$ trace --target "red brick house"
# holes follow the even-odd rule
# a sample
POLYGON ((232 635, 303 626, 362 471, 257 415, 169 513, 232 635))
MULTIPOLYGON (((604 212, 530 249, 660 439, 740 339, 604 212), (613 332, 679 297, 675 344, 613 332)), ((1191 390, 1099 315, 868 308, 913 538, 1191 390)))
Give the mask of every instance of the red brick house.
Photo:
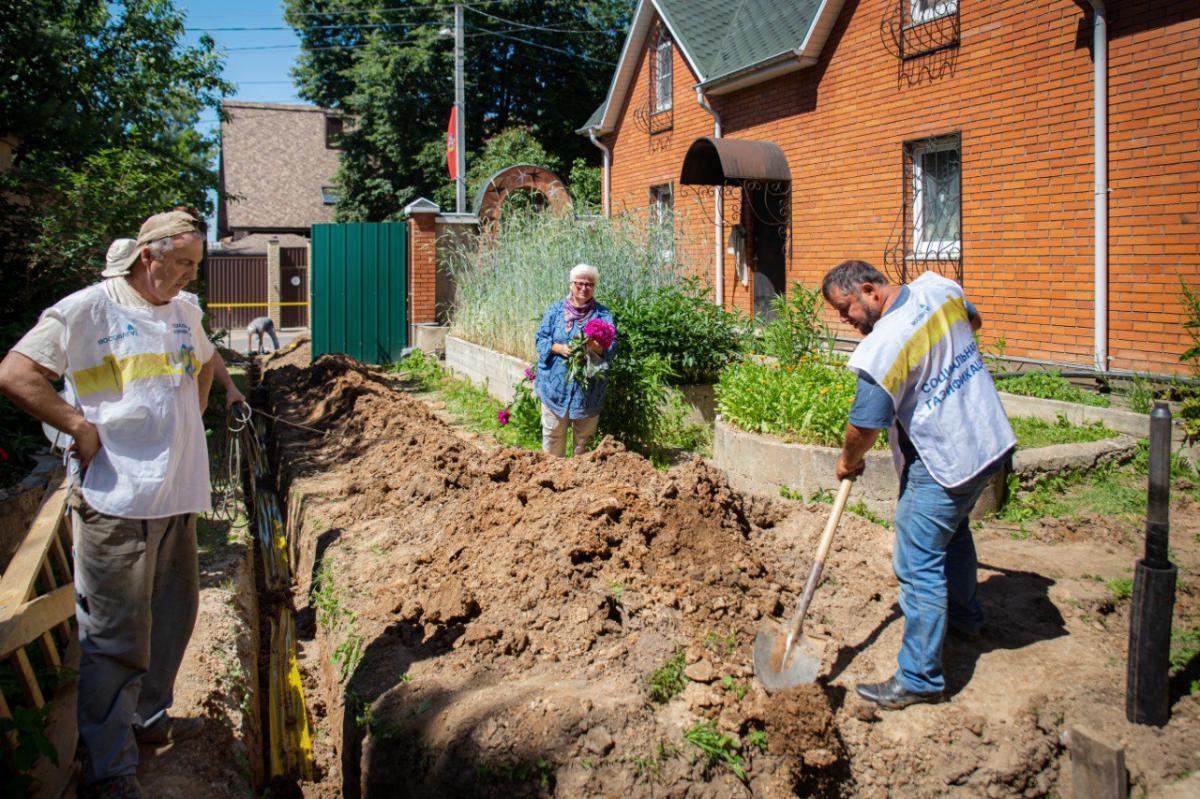
POLYGON ((847 256, 868 260, 901 282, 931 268, 961 281, 985 318, 986 341, 1003 335, 1009 357, 1072 367, 1153 373, 1178 372, 1187 340, 1178 283, 1200 284, 1200 3, 1190 0, 1103 1, 949 0, 640 0, 605 102, 581 130, 604 151, 606 210, 655 206, 673 209, 679 249, 718 287, 724 303, 750 311, 797 281, 815 287, 826 270, 847 256))

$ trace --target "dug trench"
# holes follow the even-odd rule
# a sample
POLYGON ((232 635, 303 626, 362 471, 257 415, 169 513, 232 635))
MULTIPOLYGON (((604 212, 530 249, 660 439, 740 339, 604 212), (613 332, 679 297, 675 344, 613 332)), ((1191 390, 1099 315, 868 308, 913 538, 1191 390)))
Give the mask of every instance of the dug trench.
MULTIPOLYGON (((392 378, 342 356, 324 356, 310 365, 303 348, 270 362, 262 382, 271 413, 294 424, 275 426, 270 444, 289 518, 301 670, 315 734, 316 779, 300 786, 306 796, 1023 796, 1070 795, 1069 729, 1079 723, 1123 746, 1133 782, 1158 795, 1199 764, 1191 742, 1200 737, 1200 701, 1178 696, 1166 729, 1137 728, 1123 722, 1122 609, 1112 607, 1104 625, 1075 611, 1098 599, 1089 582, 1071 577, 1080 567, 1102 573, 1131 565, 1126 548, 1089 539, 1045 544, 999 537, 981 540, 981 597, 990 615, 984 643, 946 645, 948 701, 881 715, 854 695, 852 684, 890 675, 902 628, 886 530, 854 515, 843 518, 807 628, 827 642, 820 682, 768 697, 753 679, 753 636, 763 616, 792 609, 829 508, 737 494, 719 472, 698 459, 664 472, 608 439, 587 456, 566 460, 505 448, 449 425, 426 404, 399 389, 392 378)), ((1195 584, 1185 585, 1176 613, 1196 614, 1195 584)))

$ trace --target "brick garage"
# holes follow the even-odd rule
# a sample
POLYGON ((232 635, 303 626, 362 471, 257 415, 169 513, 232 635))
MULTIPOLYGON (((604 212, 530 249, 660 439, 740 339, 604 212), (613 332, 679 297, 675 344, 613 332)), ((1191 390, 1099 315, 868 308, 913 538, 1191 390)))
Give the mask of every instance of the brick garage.
MULTIPOLYGON (((774 142, 783 149, 791 174, 791 225, 786 250, 786 279, 815 287, 824 271, 845 257, 860 257, 883 268, 904 236, 904 144, 944 134, 958 134, 961 154, 961 268, 964 285, 986 319, 985 340, 1006 339, 1008 355, 1086 367, 1093 364, 1093 108, 1092 17, 1089 5, 1062 0, 1042 4, 962 1, 958 7, 958 44, 913 60, 901 60, 887 30, 896 23, 897 0, 848 0, 840 9, 814 64, 728 93, 705 92, 728 138, 774 142)), ((1200 3, 1144 1, 1114 4, 1109 13, 1109 368, 1146 372, 1179 372, 1178 354, 1188 346, 1178 281, 1200 282, 1200 3)), ((712 192, 679 186, 680 167, 692 142, 713 132, 713 119, 696 101, 695 49, 705 45, 674 13, 687 3, 644 0, 640 7, 676 41, 672 53, 670 127, 645 124, 652 103, 655 36, 634 29, 627 45, 627 93, 614 93, 589 124, 612 150, 611 191, 613 211, 647 207, 652 186, 672 184, 682 258, 711 279, 714 264, 712 192)), ((724 302, 749 311, 753 298, 734 277, 732 257, 723 257, 724 302)), ((725 188, 727 223, 741 189, 725 188)), ((917 270, 925 265, 901 256, 890 261, 917 270)))

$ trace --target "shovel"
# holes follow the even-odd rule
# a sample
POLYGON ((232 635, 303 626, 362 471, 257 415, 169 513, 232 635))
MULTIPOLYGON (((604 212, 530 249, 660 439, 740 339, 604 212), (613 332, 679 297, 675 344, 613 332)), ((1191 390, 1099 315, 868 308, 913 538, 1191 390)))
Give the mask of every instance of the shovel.
POLYGON ((848 499, 853 481, 845 478, 841 483, 829 518, 819 543, 818 549, 798 606, 786 628, 773 618, 765 618, 756 635, 753 656, 756 675, 768 693, 775 693, 801 684, 814 682, 821 668, 822 644, 802 635, 803 621, 822 574, 825 560, 831 545, 832 539, 848 499))

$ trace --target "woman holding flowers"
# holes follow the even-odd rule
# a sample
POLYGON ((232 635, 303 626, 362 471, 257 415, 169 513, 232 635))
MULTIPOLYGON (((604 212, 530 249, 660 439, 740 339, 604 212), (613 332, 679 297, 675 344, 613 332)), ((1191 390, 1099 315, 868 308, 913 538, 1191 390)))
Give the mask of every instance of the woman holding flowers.
POLYGON ((566 431, 569 424, 573 432, 575 453, 583 453, 595 434, 606 385, 606 371, 616 353, 616 332, 611 312, 593 299, 599 272, 594 266, 580 263, 571 270, 568 297, 550 304, 535 337, 539 360, 536 371, 535 390, 542 403, 542 431, 543 451, 559 457, 565 456, 566 431))

